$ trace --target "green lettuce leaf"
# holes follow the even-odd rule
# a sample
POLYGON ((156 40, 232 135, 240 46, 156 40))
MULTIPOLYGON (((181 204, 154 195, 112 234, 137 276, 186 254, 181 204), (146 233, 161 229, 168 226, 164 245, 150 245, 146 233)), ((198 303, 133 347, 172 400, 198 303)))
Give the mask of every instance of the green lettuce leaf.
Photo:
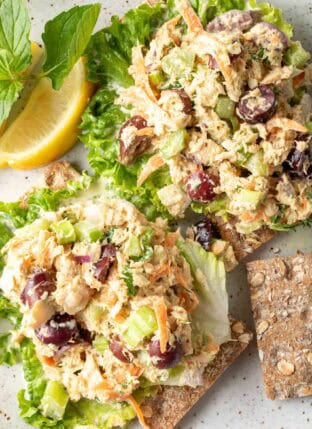
POLYGON ((117 15, 112 18, 112 22, 110 26, 93 35, 87 49, 86 54, 88 58, 89 74, 89 78, 94 81, 99 81, 104 84, 108 84, 116 83, 124 87, 130 86, 133 82, 132 78, 128 73, 128 68, 131 63, 131 55, 132 47, 139 44, 147 45, 155 29, 160 23, 164 13, 162 6, 159 3, 152 7, 146 4, 142 4, 126 13, 122 21, 117 15))
POLYGON ((220 345, 230 340, 231 336, 230 324, 228 316, 228 297, 226 289, 226 276, 224 264, 221 260, 217 259, 213 253, 205 251, 199 244, 191 241, 180 241, 176 244, 190 266, 194 280, 194 285, 199 298, 199 304, 192 314, 192 318, 195 329, 205 337, 212 337, 214 341, 220 345))
MULTIPOLYGON (((6 333, 2 333, 0 336, 0 365, 4 363, 11 366, 18 362, 20 359, 20 348, 16 347, 11 344, 11 333, 10 332, 6 333)), ((13 329, 17 329, 20 325, 22 318, 22 316, 17 306, 13 304, 7 299, 4 296, 0 295, 0 319, 5 320, 10 324, 13 329)))
POLYGON ((47 188, 36 189, 27 196, 27 204, 21 204, 21 201, 5 203, 0 201, 0 222, 6 224, 8 228, 13 229, 20 228, 32 222, 36 219, 39 218, 42 213, 48 211, 56 211, 64 200, 75 197, 80 193, 88 189, 92 182, 92 177, 83 172, 82 179, 74 181, 69 181, 65 189, 55 190, 47 188))
POLYGON ((40 408, 41 400, 44 394, 47 383, 42 366, 36 355, 34 346, 29 339, 22 344, 22 360, 25 378, 27 385, 27 391, 21 390, 18 395, 19 404, 21 417, 28 423, 34 427, 42 429, 50 428, 63 429, 73 429, 77 426, 95 427, 98 429, 109 429, 118 426, 123 426, 129 421, 135 418, 135 413, 132 407, 124 402, 118 403, 102 404, 98 402, 85 399, 81 400, 76 403, 70 401, 67 406, 64 417, 62 421, 57 421, 42 415, 40 408))
MULTIPOLYGON (((245 8, 246 2, 245 0, 189 0, 192 6, 198 15, 201 20, 203 25, 206 26, 208 22, 217 16, 230 10, 234 9, 238 9, 242 10, 245 8)), ((179 0, 167 0, 167 6, 171 17, 177 13, 176 5, 179 0)))
POLYGON ((118 162, 119 154, 119 144, 117 136, 120 127, 126 120, 128 116, 120 107, 114 104, 116 93, 107 89, 103 88, 94 96, 83 116, 81 125, 82 133, 80 137, 82 141, 89 149, 88 159, 91 166, 95 173, 107 179, 107 187, 112 190, 118 197, 126 199, 131 202, 146 215, 148 219, 152 220, 159 216, 170 218, 168 211, 161 203, 157 195, 157 191, 162 187, 170 183, 170 175, 167 167, 163 167, 150 176, 148 180, 140 187, 136 186, 137 178, 144 164, 145 164, 149 156, 143 156, 137 159, 135 163, 129 166, 124 166, 118 162))
POLYGON ((279 8, 274 6, 267 2, 262 3, 255 0, 249 0, 249 6, 254 9, 260 9, 262 13, 262 19, 276 26, 284 32, 290 40, 293 36, 293 26, 284 19, 282 10, 279 8))

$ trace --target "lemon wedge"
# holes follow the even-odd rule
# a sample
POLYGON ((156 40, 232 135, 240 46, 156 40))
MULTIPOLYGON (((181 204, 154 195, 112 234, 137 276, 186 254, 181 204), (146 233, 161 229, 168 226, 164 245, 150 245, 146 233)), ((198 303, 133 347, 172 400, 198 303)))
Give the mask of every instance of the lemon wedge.
POLYGON ((87 81, 87 72, 85 62, 81 57, 64 82, 62 88, 58 91, 53 90, 50 79, 42 78, 32 90, 23 109, 5 130, 0 139, 0 167, 10 167, 20 169, 29 169, 38 167, 48 163, 60 157, 68 151, 77 141, 79 121, 93 91, 93 85, 87 81))

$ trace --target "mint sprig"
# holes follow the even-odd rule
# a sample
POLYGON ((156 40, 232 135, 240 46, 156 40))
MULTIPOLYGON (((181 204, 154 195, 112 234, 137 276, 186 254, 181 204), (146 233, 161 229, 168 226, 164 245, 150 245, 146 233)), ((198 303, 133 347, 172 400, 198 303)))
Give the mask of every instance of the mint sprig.
MULTIPOLYGON (((31 62, 30 20, 25 0, 0 0, 0 126, 9 115, 11 109, 24 87, 25 80, 27 80, 25 73, 31 62)), ((45 61, 42 68, 30 79, 39 79, 43 77, 51 78, 53 88, 57 90, 61 88, 64 80, 83 53, 88 43, 100 11, 100 4, 91 4, 93 5, 77 6, 59 15, 47 23, 42 37, 45 45, 45 61)))
POLYGON ((42 36, 45 45, 46 59, 42 69, 45 75, 51 78, 54 89, 60 89, 65 78, 75 64, 86 48, 99 15, 100 9, 100 4, 92 4, 94 5, 77 6, 61 14, 45 25, 45 30, 42 36))

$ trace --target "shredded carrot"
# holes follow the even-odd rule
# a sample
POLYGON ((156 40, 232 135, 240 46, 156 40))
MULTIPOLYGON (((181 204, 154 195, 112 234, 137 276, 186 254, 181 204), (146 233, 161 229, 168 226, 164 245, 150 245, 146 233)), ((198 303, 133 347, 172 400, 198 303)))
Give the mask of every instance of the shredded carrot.
POLYGON ((167 323, 168 316, 167 315, 167 307, 165 303, 164 298, 162 297, 154 303, 154 309, 159 329, 160 337, 160 349, 161 353, 165 353, 166 351, 168 341, 169 337, 167 323))
POLYGON ((267 217, 262 209, 256 213, 251 212, 247 212, 243 213, 240 215, 240 219, 245 222, 251 222, 263 220, 267 220, 267 217))
POLYGON ((132 363, 130 364, 129 365, 129 371, 132 376, 136 377, 140 375, 141 375, 142 371, 142 368, 132 363))
POLYGON ((133 397, 134 396, 128 396, 126 400, 133 408, 136 413, 139 422, 144 429, 149 429, 149 427, 146 422, 145 419, 143 412, 139 404, 133 397))
POLYGON ((191 312, 196 309, 199 303, 199 300, 196 294, 192 291, 185 291, 181 290, 179 294, 180 299, 180 303, 179 304, 183 307, 189 312, 191 312))
POLYGON ((293 84, 295 88, 300 87, 304 81, 305 77, 305 73, 303 70, 303 72, 293 78, 293 84))
POLYGON ((162 157, 158 154, 155 154, 150 158, 143 168, 137 181, 137 186, 141 186, 146 179, 155 171, 161 167, 165 164, 165 162, 162 157))
POLYGON ((51 367, 55 367, 56 365, 56 361, 54 357, 44 356, 42 356, 41 359, 42 363, 46 365, 51 367))
POLYGON ((199 33, 204 31, 202 24, 198 16, 187 0, 182 0, 179 5, 178 8, 190 31, 194 33, 199 33))
POLYGON ((170 268, 168 264, 164 264, 162 265, 156 269, 154 273, 150 276, 150 279, 151 283, 154 283, 167 274, 169 274, 170 268))
POLYGON ((179 234, 176 232, 170 232, 166 234, 165 241, 165 246, 170 248, 174 246, 178 238, 179 234))
POLYGON ((285 130, 291 130, 303 133, 305 133, 309 130, 307 128, 298 122, 287 118, 283 118, 273 117, 272 119, 267 122, 266 126, 269 132, 277 128, 285 130))
POLYGON ((182 271, 177 267, 175 271, 175 276, 178 284, 181 286, 185 289, 189 290, 191 288, 186 280, 184 275, 182 271))

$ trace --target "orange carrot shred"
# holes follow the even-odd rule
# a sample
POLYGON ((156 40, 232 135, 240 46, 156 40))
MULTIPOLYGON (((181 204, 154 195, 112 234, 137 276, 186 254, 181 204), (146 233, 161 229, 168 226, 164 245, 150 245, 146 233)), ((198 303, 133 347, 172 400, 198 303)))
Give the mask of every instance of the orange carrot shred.
POLYGON ((126 400, 133 408, 136 413, 139 422, 144 429, 149 429, 149 427, 146 422, 145 419, 143 412, 138 402, 130 395, 126 400))
POLYGON ((154 303, 154 310, 155 312, 158 325, 160 334, 160 349, 161 353, 165 353, 166 351, 168 341, 169 337, 167 325, 167 307, 165 303, 164 298, 162 297, 154 303))
POLYGON ((155 270, 155 272, 151 275, 150 279, 151 283, 154 283, 164 276, 169 273, 170 269, 169 265, 167 264, 163 264, 155 270))

